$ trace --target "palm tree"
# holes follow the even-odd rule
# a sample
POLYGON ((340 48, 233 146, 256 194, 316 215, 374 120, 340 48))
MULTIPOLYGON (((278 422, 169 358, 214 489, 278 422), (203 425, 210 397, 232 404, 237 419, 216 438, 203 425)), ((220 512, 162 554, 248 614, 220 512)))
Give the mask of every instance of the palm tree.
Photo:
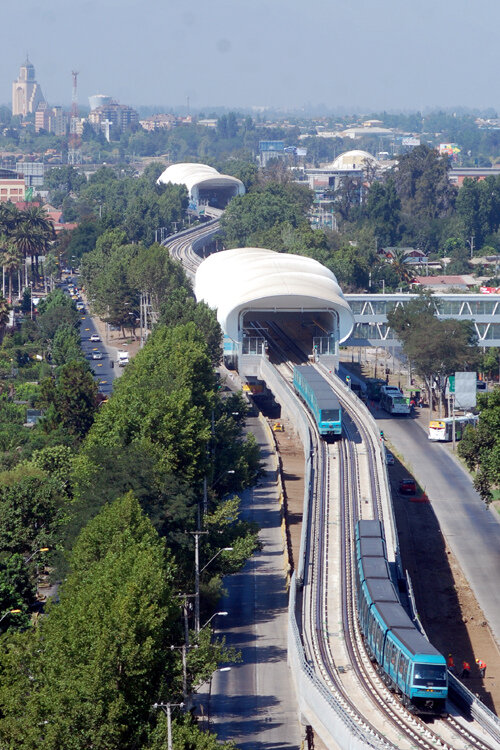
POLYGON ((0 233, 10 238, 20 219, 21 213, 12 202, 2 202, 0 205, 0 233))
POLYGON ((15 228, 13 234, 16 244, 18 248, 26 259, 29 254, 33 267, 33 258, 35 258, 35 274, 38 279, 38 256, 47 252, 51 242, 55 239, 55 232, 52 222, 47 218, 47 214, 43 208, 36 206, 31 206, 25 210, 21 212, 20 221, 15 228))
POLYGON ((0 342, 2 341, 6 326, 9 321, 10 313, 10 307, 7 300, 3 297, 0 297, 0 342))
POLYGON ((411 283, 413 280, 413 275, 406 261, 406 254, 403 248, 396 248, 390 252, 392 252, 392 259, 391 263, 394 270, 401 282, 411 283))
POLYGON ((22 257, 13 242, 4 245, 4 251, 0 257, 1 262, 4 270, 8 275, 9 283, 9 289, 8 300, 11 305, 12 303, 12 275, 19 270, 22 263, 22 257))

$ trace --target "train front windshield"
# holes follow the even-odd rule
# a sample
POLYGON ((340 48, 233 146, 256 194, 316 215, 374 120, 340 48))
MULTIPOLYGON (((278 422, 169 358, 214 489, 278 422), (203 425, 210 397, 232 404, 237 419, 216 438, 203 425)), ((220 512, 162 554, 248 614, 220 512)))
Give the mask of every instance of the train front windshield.
POLYGON ((444 665, 428 664, 420 664, 416 663, 414 669, 414 677, 413 684, 429 687, 446 687, 447 681, 446 669, 444 665))
POLYGON ((340 417, 339 409, 323 409, 321 412, 321 421, 326 422, 332 422, 330 421, 338 422, 340 417))

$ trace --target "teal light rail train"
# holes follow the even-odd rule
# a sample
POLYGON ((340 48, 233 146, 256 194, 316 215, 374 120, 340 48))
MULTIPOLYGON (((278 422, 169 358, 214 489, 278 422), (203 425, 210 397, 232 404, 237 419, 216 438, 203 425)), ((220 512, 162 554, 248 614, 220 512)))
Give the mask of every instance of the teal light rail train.
POLYGON ((314 418, 320 435, 325 438, 334 438, 342 436, 342 410, 338 399, 328 381, 312 366, 301 365, 294 367, 293 385, 296 391, 303 400, 314 418))

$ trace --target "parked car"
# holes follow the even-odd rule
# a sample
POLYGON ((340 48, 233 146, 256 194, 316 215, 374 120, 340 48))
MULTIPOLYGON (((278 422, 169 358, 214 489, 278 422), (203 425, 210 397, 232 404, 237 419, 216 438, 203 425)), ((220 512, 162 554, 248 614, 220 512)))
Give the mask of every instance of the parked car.
POLYGON ((99 334, 95 333, 93 334, 91 334, 90 339, 91 342, 100 342, 101 340, 99 334))
POLYGON ((412 495, 416 494, 417 489, 415 480, 409 477, 401 479, 399 485, 399 489, 400 493, 405 494, 412 495))

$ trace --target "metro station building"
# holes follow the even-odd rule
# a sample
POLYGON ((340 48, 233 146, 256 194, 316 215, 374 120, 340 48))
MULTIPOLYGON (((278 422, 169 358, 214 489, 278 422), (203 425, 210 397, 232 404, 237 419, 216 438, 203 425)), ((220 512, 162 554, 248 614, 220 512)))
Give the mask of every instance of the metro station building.
POLYGON ((157 181, 158 184, 167 184, 186 185, 190 200, 196 204, 207 203, 216 208, 224 209, 232 198, 245 193, 245 188, 242 182, 237 178, 219 173, 215 168, 199 163, 178 163, 170 166, 161 174, 157 181))
POLYGON ((249 374, 250 357, 260 357, 266 350, 265 336, 278 328, 299 344, 304 351, 338 359, 338 346, 351 335, 354 324, 354 316, 333 273, 316 261, 310 258, 258 248, 238 248, 213 254, 199 265, 195 279, 195 294, 198 301, 203 300, 212 308, 217 310, 217 317, 225 335, 224 344, 224 359, 227 364, 249 374))

